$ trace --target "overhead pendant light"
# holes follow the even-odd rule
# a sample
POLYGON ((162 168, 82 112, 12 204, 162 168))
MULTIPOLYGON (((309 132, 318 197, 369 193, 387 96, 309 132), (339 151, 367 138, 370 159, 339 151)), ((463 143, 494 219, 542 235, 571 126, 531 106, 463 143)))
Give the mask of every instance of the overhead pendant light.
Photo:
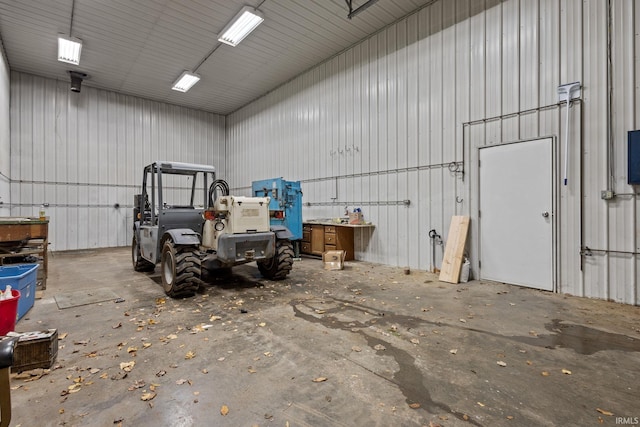
POLYGON ((181 92, 186 92, 194 85, 200 80, 200 76, 188 71, 184 71, 178 79, 174 83, 172 89, 181 92))
POLYGON ((264 21, 264 15, 259 11, 249 6, 245 6, 241 10, 226 26, 218 36, 218 40, 221 42, 235 47, 250 33, 259 25, 264 21))
POLYGON ((66 36, 62 34, 58 34, 58 59, 59 61, 76 65, 79 65, 81 52, 82 48, 82 40, 75 38, 66 36))

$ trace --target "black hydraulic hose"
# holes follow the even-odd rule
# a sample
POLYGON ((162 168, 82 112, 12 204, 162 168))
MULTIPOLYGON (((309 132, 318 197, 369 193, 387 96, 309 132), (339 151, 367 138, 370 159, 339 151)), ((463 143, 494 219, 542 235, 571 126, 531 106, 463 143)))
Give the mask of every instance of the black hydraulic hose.
POLYGON ((219 190, 222 196, 229 196, 230 192, 229 186, 227 182, 221 179, 217 179, 210 185, 208 193, 209 197, 209 206, 212 207, 214 202, 214 198, 213 196, 217 188, 219 190))

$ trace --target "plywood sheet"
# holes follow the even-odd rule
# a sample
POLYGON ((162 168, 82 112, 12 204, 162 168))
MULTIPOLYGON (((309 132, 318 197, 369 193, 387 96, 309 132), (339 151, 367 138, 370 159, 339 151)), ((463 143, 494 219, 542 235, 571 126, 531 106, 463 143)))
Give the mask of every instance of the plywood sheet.
POLYGON ((453 216, 451 222, 446 244, 439 280, 441 281, 458 284, 459 280, 468 231, 470 219, 468 216, 453 216))

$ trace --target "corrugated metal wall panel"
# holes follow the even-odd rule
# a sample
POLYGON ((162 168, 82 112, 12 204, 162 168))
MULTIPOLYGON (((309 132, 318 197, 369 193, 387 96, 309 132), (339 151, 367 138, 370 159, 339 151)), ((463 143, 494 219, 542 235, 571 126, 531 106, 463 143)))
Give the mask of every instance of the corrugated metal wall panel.
MULTIPOLYGON (((377 34, 227 118, 229 165, 244 165, 244 169, 229 168, 234 186, 245 190, 254 179, 276 176, 303 180, 304 200, 313 204, 303 209, 305 218, 340 216, 345 206, 361 200, 366 218, 376 225, 375 230, 357 237, 357 255, 360 259, 421 269, 431 267, 431 245, 426 233, 433 228, 446 237, 451 214, 471 214, 470 257, 477 256, 477 148, 484 145, 550 136, 555 138, 556 183, 558 291, 631 303, 638 303, 638 270, 636 257, 597 253, 590 257, 580 256, 580 243, 604 249, 638 251, 638 222, 637 197, 606 202, 600 199, 600 190, 607 188, 607 71, 606 66, 607 2, 596 0, 439 1, 377 34), (558 107, 557 85, 577 81, 583 82, 582 100, 571 107, 569 166, 569 186, 561 186, 566 106, 558 107), (465 159, 465 176, 448 169, 447 164, 465 159), (408 207, 386 203, 406 199, 412 200, 408 207), (251 149, 259 139, 261 147, 251 149)), ((617 191, 633 192, 626 185, 624 140, 627 129, 638 126, 638 7, 630 0, 612 2, 614 62, 614 159, 617 191)), ((437 248, 437 265, 441 262, 442 248, 437 248)))
POLYGON ((81 95, 68 91, 68 83, 15 72, 11 74, 12 137, 11 142, 12 181, 11 186, 11 215, 35 216, 41 204, 49 203, 51 250, 61 250, 119 246, 127 246, 131 239, 133 193, 139 191, 143 166, 157 159, 214 164, 221 176, 225 176, 225 117, 90 88, 83 88, 81 95))
POLYGON ((10 72, 8 64, 6 60, 4 49, 0 42, 0 216, 10 216, 9 202, 11 201, 10 194, 10 72))
MULTIPOLYGON (((603 82, 603 84, 590 86, 583 96, 585 102, 584 121, 585 141, 584 164, 584 177, 585 187, 583 216, 585 225, 584 234, 584 244, 592 248, 609 249, 609 231, 606 226, 609 213, 605 203, 599 198, 599 191, 607 187, 607 104, 606 75, 607 71, 606 38, 607 10, 605 1, 583 1, 584 27, 584 62, 583 79, 579 78, 565 82, 580 80, 586 83, 592 81, 603 82), (594 227, 588 225, 598 224, 594 227)), ((584 290, 586 295, 602 298, 609 298, 609 256, 601 254, 597 254, 585 261, 584 290)))
MULTIPOLYGON (((628 131, 638 128, 635 118, 637 97, 627 96, 634 91, 637 56, 634 56, 635 38, 640 28, 640 22, 634 14, 638 2, 624 1, 616 4, 611 13, 612 23, 612 57, 613 109, 612 113, 613 139, 620 142, 614 144, 613 163, 615 167, 612 178, 614 192, 621 194, 614 201, 606 204, 609 210, 609 222, 608 227, 611 232, 609 244, 611 250, 626 252, 637 252, 637 197, 633 195, 635 189, 627 183, 626 169, 627 161, 627 151, 625 145, 628 131)), ((638 284, 637 268, 638 260, 636 255, 611 253, 610 258, 609 276, 610 298, 615 301, 631 301, 636 299, 638 284)))

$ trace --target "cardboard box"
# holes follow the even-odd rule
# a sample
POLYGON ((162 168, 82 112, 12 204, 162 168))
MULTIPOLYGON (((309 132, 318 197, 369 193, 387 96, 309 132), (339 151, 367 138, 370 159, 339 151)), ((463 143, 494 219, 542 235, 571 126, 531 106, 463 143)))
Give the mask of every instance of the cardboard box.
POLYGON ((323 254, 323 262, 325 270, 340 270, 344 269, 344 261, 347 253, 343 250, 334 250, 332 251, 328 251, 323 254))
POLYGON ((48 369, 52 366, 56 359, 58 351, 58 335, 56 329, 47 329, 49 330, 20 333, 10 333, 9 336, 19 336, 19 340, 15 347, 14 354, 14 362, 11 368, 13 372, 25 371, 38 368, 48 369))
POLYGON ((362 212, 355 212, 349 214, 349 224, 355 225, 359 225, 364 223, 364 218, 362 212))

